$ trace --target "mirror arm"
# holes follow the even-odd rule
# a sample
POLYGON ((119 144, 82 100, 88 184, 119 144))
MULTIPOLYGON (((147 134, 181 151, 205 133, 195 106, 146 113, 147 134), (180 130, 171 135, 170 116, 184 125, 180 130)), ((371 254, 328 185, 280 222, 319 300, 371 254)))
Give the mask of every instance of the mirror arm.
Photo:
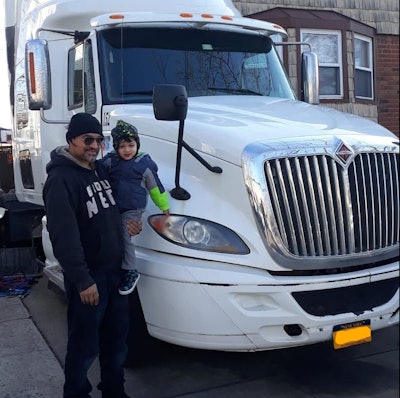
POLYGON ((179 177, 180 177, 181 161, 183 142, 184 120, 179 120, 179 130, 177 148, 176 166, 175 177, 175 187, 170 192, 171 196, 176 199, 181 200, 187 200, 191 198, 190 193, 180 186, 179 177))
POLYGON ((212 166, 203 158, 189 146, 186 142, 182 140, 182 146, 194 157, 211 172, 221 174, 223 170, 222 169, 221 167, 217 166, 212 166))

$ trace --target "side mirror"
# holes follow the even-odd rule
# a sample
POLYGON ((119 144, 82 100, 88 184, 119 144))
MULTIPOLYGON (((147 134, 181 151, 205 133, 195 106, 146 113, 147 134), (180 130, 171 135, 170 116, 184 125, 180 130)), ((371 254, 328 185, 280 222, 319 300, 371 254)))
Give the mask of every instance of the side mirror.
POLYGON ((51 86, 51 78, 49 56, 47 43, 45 40, 37 39, 32 39, 27 42, 25 48, 25 69, 28 98, 28 105, 30 110, 50 109, 52 105, 51 86))
POLYGON ((180 186, 180 176, 182 152, 182 148, 184 148, 211 172, 218 173, 222 173, 222 169, 217 166, 212 166, 191 147, 183 140, 184 124, 187 115, 188 105, 188 100, 186 88, 180 85, 171 85, 165 84, 153 86, 153 109, 156 120, 173 121, 179 121, 179 129, 177 147, 177 151, 175 177, 175 187, 170 192, 172 197, 179 200, 187 200, 191 198, 190 193, 180 186))
POLYGON ((168 84, 163 84, 161 85, 156 85, 153 89, 153 108, 155 117, 157 120, 176 121, 182 121, 186 119, 188 107, 188 100, 185 86, 168 84))
POLYGON ((184 131, 184 121, 187 115, 188 103, 186 88, 180 85, 164 85, 154 85, 153 92, 153 107, 155 118, 158 120, 171 121, 179 121, 179 128, 177 148, 177 154, 175 176, 175 188, 170 191, 172 197, 179 200, 186 200, 190 199, 190 193, 180 186, 180 175, 181 165, 182 149, 184 145, 183 135, 184 131))
POLYGON ((302 53, 301 77, 302 79, 302 99, 306 102, 312 104, 319 104, 319 73, 318 58, 315 52, 307 51, 302 53))

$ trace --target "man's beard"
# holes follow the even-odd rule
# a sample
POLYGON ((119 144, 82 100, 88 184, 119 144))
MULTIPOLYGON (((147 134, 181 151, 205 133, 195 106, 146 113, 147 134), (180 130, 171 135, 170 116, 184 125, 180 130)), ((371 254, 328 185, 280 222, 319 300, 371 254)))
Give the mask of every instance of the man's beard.
POLYGON ((88 152, 85 152, 84 155, 84 159, 90 163, 94 163, 98 155, 98 153, 95 154, 97 155, 93 155, 88 152))

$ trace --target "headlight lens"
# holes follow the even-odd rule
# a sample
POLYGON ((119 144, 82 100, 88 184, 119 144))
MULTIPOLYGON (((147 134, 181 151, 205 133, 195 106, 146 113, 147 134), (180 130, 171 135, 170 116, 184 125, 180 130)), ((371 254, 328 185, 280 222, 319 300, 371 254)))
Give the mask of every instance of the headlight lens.
POLYGON ((189 242, 194 245, 199 244, 205 244, 205 245, 209 242, 210 238, 210 233, 208 229, 198 221, 188 220, 184 225, 183 230, 183 234, 187 240, 189 242))
POLYGON ((233 231, 219 224, 207 220, 196 218, 177 215, 152 215, 148 220, 153 229, 163 238, 175 244, 191 249, 233 254, 248 254, 250 250, 240 237, 233 231))

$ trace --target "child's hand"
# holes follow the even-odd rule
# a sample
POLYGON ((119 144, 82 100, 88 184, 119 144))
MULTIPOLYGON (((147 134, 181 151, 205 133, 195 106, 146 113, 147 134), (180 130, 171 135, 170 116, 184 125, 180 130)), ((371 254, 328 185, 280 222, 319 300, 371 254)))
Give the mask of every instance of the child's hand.
POLYGON ((140 233, 142 229, 142 221, 140 220, 135 221, 133 220, 128 220, 127 223, 127 229, 130 236, 134 236, 140 233))
POLYGON ((165 210, 164 209, 163 213, 165 216, 169 216, 170 214, 170 213, 169 209, 165 210))

